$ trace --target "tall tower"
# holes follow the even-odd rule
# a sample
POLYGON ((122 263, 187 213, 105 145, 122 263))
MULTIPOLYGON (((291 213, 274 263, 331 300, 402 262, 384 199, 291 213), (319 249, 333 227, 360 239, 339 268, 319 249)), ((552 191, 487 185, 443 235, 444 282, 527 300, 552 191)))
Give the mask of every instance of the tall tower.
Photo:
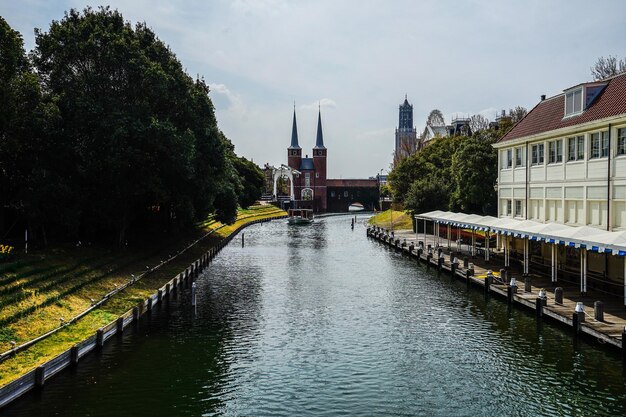
POLYGON ((395 135, 395 142, 394 163, 397 163, 415 152, 417 148, 417 133, 413 123, 413 106, 409 104, 406 94, 404 103, 399 106, 399 126, 396 130, 395 135))
POLYGON ((293 121, 292 130, 291 143, 288 149, 288 156, 287 160, 288 162, 288 166, 295 170, 299 170, 300 168, 302 156, 302 150, 298 142, 297 124, 296 120, 295 103, 294 105, 293 121))
POLYGON ((315 169, 314 192, 316 202, 321 211, 327 211, 327 187, 326 183, 327 177, 327 150, 324 145, 321 118, 321 107, 318 111, 318 118, 316 144, 313 150, 313 161, 315 169))

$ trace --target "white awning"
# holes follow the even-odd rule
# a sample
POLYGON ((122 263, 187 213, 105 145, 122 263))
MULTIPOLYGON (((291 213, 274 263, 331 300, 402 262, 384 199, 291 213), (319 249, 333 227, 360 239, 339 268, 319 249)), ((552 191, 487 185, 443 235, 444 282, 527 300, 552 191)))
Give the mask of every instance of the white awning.
POLYGON ((494 233, 550 243, 565 245, 595 251, 602 253, 607 252, 616 255, 626 255, 626 231, 618 232, 610 232, 589 226, 570 226, 559 223, 542 223, 530 220, 525 220, 510 218, 500 218, 470 214, 441 211, 440 210, 416 215, 415 219, 423 219, 463 228, 487 231, 494 233))

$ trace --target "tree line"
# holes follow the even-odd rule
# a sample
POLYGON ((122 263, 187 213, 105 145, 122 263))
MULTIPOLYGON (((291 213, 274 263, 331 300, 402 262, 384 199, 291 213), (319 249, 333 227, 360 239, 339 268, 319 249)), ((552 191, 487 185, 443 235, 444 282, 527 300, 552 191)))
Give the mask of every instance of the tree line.
POLYGON ((24 50, 22 36, 0 16, 0 237, 15 232, 15 224, 23 223, 35 237, 44 242, 51 238, 64 240, 87 239, 115 241, 119 246, 125 243, 129 232, 139 232, 151 226, 169 232, 189 226, 213 213, 222 222, 234 222, 238 206, 247 207, 259 197, 264 183, 263 174, 255 164, 235 154, 233 145, 218 128, 208 86, 203 79, 190 77, 172 51, 143 22, 132 25, 116 10, 87 8, 82 11, 69 10, 60 21, 52 21, 47 32, 35 29, 35 48, 27 55, 24 50))

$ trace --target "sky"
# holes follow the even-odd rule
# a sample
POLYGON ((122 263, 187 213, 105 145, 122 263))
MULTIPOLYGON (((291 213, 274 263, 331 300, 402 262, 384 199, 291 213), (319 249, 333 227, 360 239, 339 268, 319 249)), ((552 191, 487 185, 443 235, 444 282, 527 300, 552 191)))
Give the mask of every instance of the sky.
POLYGON ((234 144, 237 152, 260 165, 286 163, 295 101, 300 145, 309 156, 315 143, 318 106, 321 110, 325 144, 328 149, 328 178, 365 178, 390 170, 399 108, 406 94, 414 109, 414 124, 420 133, 432 108, 442 110, 448 124, 453 116, 469 116, 480 113, 492 121, 498 111, 520 105, 530 110, 539 100, 541 94, 554 95, 569 87, 591 79, 590 68, 600 56, 626 57, 626 1, 536 0, 517 2, 506 0, 483 1, 409 0, 405 1, 333 0, 298 1, 278 0, 110 0, 106 2, 71 0, 0 0, 0 13, 14 29, 22 33, 27 51, 34 47, 34 27, 47 31, 52 20, 61 20, 66 9, 105 5, 119 10, 129 22, 145 22, 171 48, 191 76, 201 75, 210 86, 219 126, 234 144))

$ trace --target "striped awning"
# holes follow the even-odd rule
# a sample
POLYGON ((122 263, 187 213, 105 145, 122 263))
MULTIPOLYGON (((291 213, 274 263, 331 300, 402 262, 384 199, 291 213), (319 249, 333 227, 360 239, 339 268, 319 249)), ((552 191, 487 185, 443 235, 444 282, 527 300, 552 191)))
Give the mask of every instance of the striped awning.
POLYGON ((498 218, 491 216, 482 216, 478 215, 443 211, 434 211, 415 215, 416 220, 427 220, 463 228, 487 231, 498 234, 528 239, 534 241, 543 241, 549 243, 564 245, 577 248, 583 248, 602 253, 611 253, 622 256, 626 255, 626 231, 616 232, 610 232, 589 226, 571 226, 559 223, 542 223, 534 221, 510 218, 498 218))

